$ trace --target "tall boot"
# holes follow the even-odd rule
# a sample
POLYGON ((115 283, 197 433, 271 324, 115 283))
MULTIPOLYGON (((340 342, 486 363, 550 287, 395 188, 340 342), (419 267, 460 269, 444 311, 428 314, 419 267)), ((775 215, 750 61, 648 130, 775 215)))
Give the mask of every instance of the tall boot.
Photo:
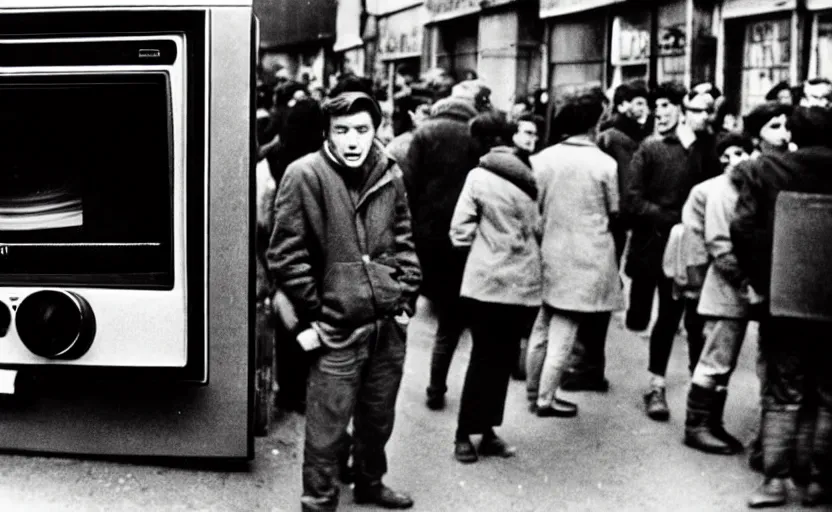
POLYGON ((732 455, 737 453, 734 448, 725 441, 719 438, 713 431, 713 415, 719 399, 719 393, 695 384, 692 384, 688 394, 685 428, 684 444, 690 447, 707 453, 725 455, 732 455))
POLYGON ((832 410, 825 406, 820 406, 817 410, 817 418, 815 423, 814 438, 811 455, 811 480, 803 500, 803 505, 810 506, 832 503, 832 410))
POLYGON ((744 449, 743 444, 735 437, 725 430, 723 423, 724 411, 727 398, 727 390, 716 391, 716 397, 714 405, 713 413, 711 417, 711 433, 716 437, 724 442, 732 449, 733 453, 741 453, 744 449))
POLYGON ((786 481, 790 475, 791 467, 794 451, 794 444, 797 432, 798 410, 764 410, 762 424, 762 437, 764 457, 764 468, 765 480, 754 492, 749 499, 748 504, 751 508, 773 507, 785 504, 787 499, 787 490, 786 481))

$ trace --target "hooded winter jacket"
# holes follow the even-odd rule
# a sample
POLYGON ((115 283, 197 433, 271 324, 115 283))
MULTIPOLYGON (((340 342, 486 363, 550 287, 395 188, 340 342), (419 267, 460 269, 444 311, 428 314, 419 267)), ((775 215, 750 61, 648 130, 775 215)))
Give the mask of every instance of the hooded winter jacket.
POLYGON ((413 218, 413 235, 424 276, 421 293, 432 300, 451 300, 457 298, 465 262, 464 256, 452 247, 448 235, 452 215, 467 175, 478 163, 481 152, 479 146, 470 133, 468 122, 478 114, 471 103, 453 98, 446 98, 433 105, 430 118, 415 131, 407 156, 401 163, 413 218))
POLYGON ((769 298, 772 257, 774 217, 776 200, 780 191, 790 191, 832 195, 832 147, 815 146, 802 148, 786 154, 763 154, 759 158, 740 163, 736 169, 737 183, 739 191, 735 217, 730 228, 733 247, 740 269, 750 280, 756 292, 769 298))
POLYGON ((537 189, 531 168, 516 155, 513 148, 497 147, 481 158, 479 166, 468 174, 451 222, 450 239, 455 247, 470 248, 462 279, 460 295, 483 302, 529 306, 539 306, 541 302, 541 268, 539 242, 539 215, 536 201, 537 189))
POLYGON ((412 240, 410 215, 404 187, 395 164, 378 145, 374 145, 362 170, 366 173, 363 185, 355 182, 356 170, 345 168, 334 160, 324 148, 290 164, 280 184, 276 201, 275 225, 267 255, 270 270, 295 307, 301 322, 320 322, 345 331, 400 312, 413 313, 421 275, 412 240))

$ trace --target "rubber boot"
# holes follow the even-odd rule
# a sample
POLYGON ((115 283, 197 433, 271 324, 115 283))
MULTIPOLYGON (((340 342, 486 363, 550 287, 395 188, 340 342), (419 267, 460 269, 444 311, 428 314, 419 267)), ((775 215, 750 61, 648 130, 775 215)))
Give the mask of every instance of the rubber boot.
POLYGON ((733 453, 741 453, 744 449, 743 444, 735 437, 725 430, 723 423, 724 411, 727 398, 727 390, 716 391, 716 397, 710 426, 711 433, 730 447, 733 453))
POLYGON ((764 468, 765 480, 754 492, 749 499, 748 504, 751 508, 773 507, 785 504, 788 496, 786 482, 790 474, 798 423, 798 410, 765 410, 762 419, 762 437, 764 457, 764 468))
POLYGON ((684 444, 690 447, 707 453, 725 455, 731 455, 737 453, 734 448, 714 434, 712 428, 714 421, 713 416, 719 397, 716 391, 692 384, 688 394, 686 419, 685 426, 684 444))

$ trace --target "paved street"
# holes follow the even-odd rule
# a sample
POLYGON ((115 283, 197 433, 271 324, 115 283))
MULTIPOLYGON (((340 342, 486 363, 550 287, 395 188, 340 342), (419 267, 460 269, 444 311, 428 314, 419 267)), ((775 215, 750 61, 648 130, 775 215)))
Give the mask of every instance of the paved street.
MULTIPOLYGON (((580 404, 580 415, 573 419, 539 419, 526 411, 523 383, 511 382, 505 424, 498 433, 519 448, 517 457, 506 460, 485 459, 474 465, 460 465, 452 457, 456 412, 470 344, 466 338, 452 369, 448 408, 441 412, 428 412, 423 403, 430 351, 429 335, 433 325, 429 319, 417 318, 411 326, 406 372, 400 396, 396 429, 389 448, 390 472, 386 480, 393 487, 409 490, 416 500, 416 511, 600 511, 609 510, 704 511, 745 511, 745 499, 760 477, 747 469, 744 456, 729 457, 709 456, 685 448, 681 443, 686 382, 684 345, 678 340, 669 372, 669 402, 673 413, 669 424, 654 423, 642 415, 640 392, 646 381, 647 340, 623 330, 614 319, 609 345, 611 391, 607 394, 571 393, 565 396, 580 404)), ((293 414, 283 417, 269 438, 256 439, 257 456, 248 471, 135 465, 101 461, 0 455, 0 510, 57 510, 299 511, 302 417, 293 414)), ((744 348, 740 370, 734 379, 728 405, 727 428, 746 441, 751 438, 755 422, 757 383, 752 369, 756 346, 751 342, 744 348)), ((344 488, 341 511, 370 510, 352 504, 349 489, 344 488)))

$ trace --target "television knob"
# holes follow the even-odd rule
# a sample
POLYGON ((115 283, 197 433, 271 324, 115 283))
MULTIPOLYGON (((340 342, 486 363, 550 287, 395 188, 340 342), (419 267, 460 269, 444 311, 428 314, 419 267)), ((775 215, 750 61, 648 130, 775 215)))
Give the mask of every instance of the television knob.
POLYGON ((19 305, 15 317, 15 326, 20 340, 32 353, 48 359, 77 359, 86 353, 93 342, 96 326, 94 313, 88 302, 81 296, 75 293, 61 290, 42 290, 27 296, 19 305))

